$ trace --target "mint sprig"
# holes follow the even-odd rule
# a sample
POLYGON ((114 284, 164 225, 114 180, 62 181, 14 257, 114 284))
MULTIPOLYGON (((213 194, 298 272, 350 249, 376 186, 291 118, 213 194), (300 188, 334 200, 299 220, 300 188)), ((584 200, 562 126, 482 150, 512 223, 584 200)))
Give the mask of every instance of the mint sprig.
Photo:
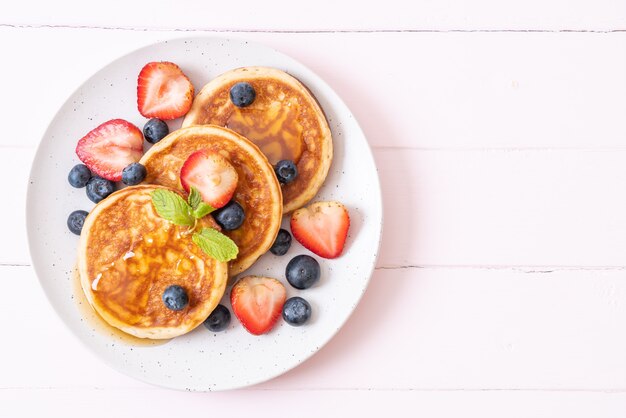
POLYGON ((209 214, 215 210, 212 206, 203 202, 201 202, 197 207, 192 210, 192 215, 197 219, 199 219, 209 214))
POLYGON ((187 203, 180 195, 171 191, 162 189, 156 189, 151 193, 152 201, 155 209, 159 216, 179 226, 192 226, 195 224, 195 220, 192 215, 190 206, 187 203))
MULTIPOLYGON (((152 203, 158 215, 163 218, 177 225, 190 227, 187 233, 192 233, 197 225, 197 220, 209 214, 215 210, 212 206, 204 202, 200 194, 196 188, 192 186, 187 202, 175 192, 162 189, 156 189, 151 193, 152 203)), ((194 233, 191 240, 202 249, 206 254, 215 259, 222 262, 228 261, 236 258, 238 251, 237 245, 228 237, 215 229, 209 228, 204 228, 199 232, 194 233)))
POLYGON ((191 209, 195 209, 202 203, 204 203, 202 199, 202 197, 197 188, 192 186, 188 197, 188 204, 193 208, 191 209))
POLYGON ((238 251, 237 245, 228 237, 215 229, 209 228, 204 228, 199 232, 195 233, 192 237, 193 242, 201 248, 205 253, 219 261, 225 262, 236 258, 238 251))
POLYGON ((198 220, 216 210, 212 206, 204 202, 199 192, 196 188, 192 186, 190 192, 188 199, 188 203, 191 207, 192 211, 191 212, 193 216, 198 220))

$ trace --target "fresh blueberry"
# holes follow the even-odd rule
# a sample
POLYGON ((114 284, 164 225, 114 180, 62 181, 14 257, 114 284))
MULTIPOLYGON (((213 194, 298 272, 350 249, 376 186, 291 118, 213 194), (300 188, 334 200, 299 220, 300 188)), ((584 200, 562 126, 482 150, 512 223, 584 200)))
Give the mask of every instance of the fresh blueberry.
POLYGON ((101 177, 97 176, 93 176, 88 182, 86 188, 86 192, 87 196, 92 202, 97 203, 99 202, 108 196, 114 191, 115 187, 114 183, 101 177))
POLYGON ((189 304, 189 299, 187 294, 184 288, 178 285, 172 285, 166 288, 162 296, 162 300, 167 308, 174 311, 179 311, 185 308, 189 304))
POLYGON ((289 261, 286 268, 286 277, 289 283, 294 287, 298 289, 307 289, 314 285, 320 278, 320 267, 318 262, 313 257, 306 255, 298 255, 289 261))
POLYGON ((91 172, 87 166, 83 164, 76 164, 70 171, 68 176, 68 180, 71 186, 76 188, 80 188, 85 187, 92 175, 91 172))
POLYGON ((292 238, 291 234, 285 229, 280 229, 276 238, 273 244, 270 249, 270 252, 275 255, 280 256, 285 255, 289 249, 291 244, 292 238))
POLYGON ((204 322, 204 326, 211 331, 216 332, 222 331, 226 329, 230 323, 231 315, 229 310, 223 305, 219 304, 204 322))
POLYGON ((246 107, 253 103, 256 97, 256 93, 254 89, 250 83, 244 82, 240 82, 233 85, 230 90, 230 98, 233 104, 238 107, 246 107))
POLYGON ((300 326, 307 322, 311 316, 312 309, 309 303, 304 299, 300 297, 293 297, 285 301, 283 307, 282 316, 285 321, 289 324, 293 326, 300 326))
POLYGON ((294 181, 298 174, 297 166, 293 161, 289 160, 281 160, 275 165, 274 170, 278 179, 280 183, 286 184, 294 181))
POLYGON ((67 220, 67 225, 70 231, 76 235, 80 235, 84 224, 85 219, 89 212, 82 210, 76 210, 70 214, 67 220))
POLYGON ((167 124, 162 120, 156 118, 152 118, 145 124, 143 130, 143 134, 145 138, 149 143, 154 144, 158 142, 162 139, 169 134, 169 128, 167 124))
POLYGON ((245 218, 245 214, 243 209, 241 205, 235 201, 231 201, 223 207, 213 212, 213 216, 215 220, 223 229, 227 231, 232 230, 239 228, 242 224, 245 218))
POLYGON ((132 163, 123 169, 122 174, 122 182, 126 185, 136 185, 140 183, 146 178, 147 172, 145 166, 136 162, 132 163))

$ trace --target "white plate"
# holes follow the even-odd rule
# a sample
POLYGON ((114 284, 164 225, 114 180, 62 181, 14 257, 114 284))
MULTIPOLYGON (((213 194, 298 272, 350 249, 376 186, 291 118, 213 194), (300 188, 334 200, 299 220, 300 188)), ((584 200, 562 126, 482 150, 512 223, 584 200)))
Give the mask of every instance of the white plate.
MULTIPOLYGON (((365 291, 375 263, 381 235, 382 219, 381 193, 376 168, 368 143, 349 109, 331 88, 302 64, 265 46, 237 40, 213 38, 191 38, 174 40, 145 47, 116 60, 95 74, 67 100, 51 123, 40 144, 32 166, 27 201, 28 236, 32 261, 42 286, 52 305, 77 337, 107 363, 123 373, 150 383, 171 388, 202 391, 238 388, 266 381, 297 366, 321 348, 342 327, 365 291), (141 68, 149 61, 170 61, 178 63, 198 90, 213 77, 236 67, 258 65, 275 67, 291 73, 311 89, 326 113, 333 133, 335 156, 325 184, 314 200, 339 200, 349 208, 351 225, 344 255, 334 260, 319 259, 323 277, 312 289, 299 291, 288 285, 284 277, 285 266, 293 256, 308 252, 295 241, 287 255, 280 257, 267 253, 246 272, 276 277, 287 285, 288 297, 299 295, 311 302, 314 314, 307 326, 293 327, 281 320, 268 335, 254 336, 246 332, 234 316, 226 332, 213 333, 201 326, 190 333, 159 346, 131 346, 104 332, 84 317, 93 313, 78 306, 72 276, 78 238, 69 232, 66 225, 67 216, 75 209, 89 210, 94 206, 86 197, 84 189, 74 189, 66 182, 70 167, 79 162, 74 152, 77 140, 100 123, 113 118, 123 118, 142 128, 146 120, 138 113, 136 105, 136 79, 141 68)), ((222 302, 229 307, 229 287, 222 302)), ((172 130, 180 125, 179 120, 169 125, 172 130)), ((288 224, 288 218, 282 220, 285 228, 288 224)))

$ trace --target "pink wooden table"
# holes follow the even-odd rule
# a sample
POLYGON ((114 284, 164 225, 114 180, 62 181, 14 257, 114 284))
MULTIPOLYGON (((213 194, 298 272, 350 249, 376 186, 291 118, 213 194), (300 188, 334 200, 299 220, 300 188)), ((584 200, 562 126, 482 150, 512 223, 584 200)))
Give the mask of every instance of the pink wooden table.
POLYGON ((387 1, 374 6, 352 1, 305 3, 244 0, 228 4, 194 1, 83 2, 60 0, 48 3, 25 2, 4 5, 0 14, 0 42, 2 50, 0 114, 4 116, 0 138, 0 177, 5 179, 0 246, 0 275, 5 291, 0 326, 4 333, 0 362, 0 417, 58 416, 179 416, 202 413, 218 416, 355 416, 361 413, 415 416, 548 417, 623 417, 626 413, 626 5, 611 1, 498 2, 487 0, 436 2, 387 1), (51 310, 30 266, 23 224, 26 180, 36 145, 56 110, 82 81, 119 55, 156 41, 189 35, 228 36, 262 42, 298 59, 326 80, 342 97, 362 125, 378 164, 384 196, 385 230, 379 261, 368 292, 343 330, 311 360, 277 379, 248 389, 221 393, 183 393, 151 387, 111 370, 78 343, 51 310))

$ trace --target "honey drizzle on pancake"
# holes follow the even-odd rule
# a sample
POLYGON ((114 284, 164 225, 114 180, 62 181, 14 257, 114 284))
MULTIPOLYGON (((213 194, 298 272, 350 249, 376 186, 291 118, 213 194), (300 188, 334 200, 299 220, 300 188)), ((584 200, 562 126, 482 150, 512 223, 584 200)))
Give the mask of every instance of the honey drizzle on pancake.
MULTIPOLYGON (((181 335, 201 324, 222 297, 227 279, 227 265, 207 256, 192 240, 187 227, 179 227, 158 216, 151 201, 151 191, 158 187, 150 185, 129 186, 116 192, 95 207, 86 220, 81 236, 79 256, 79 267, 82 287, 89 302, 105 321, 115 327, 140 338, 163 339, 181 335), (163 290, 173 284, 182 286, 188 294, 189 302, 182 311, 174 311, 166 308, 162 300, 163 290)), ((201 227, 218 227, 210 216, 197 221, 201 227)))
POLYGON ((139 338, 126 333, 108 324, 92 307, 87 300, 83 292, 77 267, 72 270, 71 276, 72 288, 75 303, 82 317, 92 329, 102 335, 111 338, 115 341, 131 346, 157 346, 165 344, 172 340, 168 339, 157 339, 139 338))
POLYGON ((254 104, 250 107, 244 108, 238 108, 234 107, 224 126, 241 134, 256 144, 266 156, 272 165, 281 160, 292 160, 297 164, 304 150, 303 137, 303 127, 298 118, 300 105, 293 99, 283 102, 273 101, 265 105, 262 97, 257 100, 262 104, 254 104))
POLYGON ((218 153, 228 160, 237 171, 239 179, 233 199, 242 206, 246 215, 243 223, 238 229, 223 232, 235 242, 239 249, 238 258, 229 262, 231 276, 238 274, 245 270, 261 255, 268 251, 279 230, 282 211, 280 186, 272 168, 266 158, 254 144, 233 131, 219 126, 194 126, 180 129, 171 133, 148 151, 141 160, 148 172, 145 182, 182 190, 179 178, 181 167, 190 154, 200 149, 218 153))
POLYGON ((266 156, 271 164, 275 165, 280 159, 293 159, 297 166, 298 175, 292 183, 282 185, 283 213, 288 213, 303 206, 317 193, 328 173, 333 156, 332 136, 324 113, 313 94, 297 79, 285 72, 274 68, 252 66, 240 68, 228 71, 206 84, 194 100, 192 107, 183 122, 183 127, 202 125, 215 125, 227 127, 241 134, 257 145, 266 156), (256 93, 256 97, 252 104, 242 109, 237 108, 230 99, 230 89, 236 82, 246 82, 252 85, 256 93))

